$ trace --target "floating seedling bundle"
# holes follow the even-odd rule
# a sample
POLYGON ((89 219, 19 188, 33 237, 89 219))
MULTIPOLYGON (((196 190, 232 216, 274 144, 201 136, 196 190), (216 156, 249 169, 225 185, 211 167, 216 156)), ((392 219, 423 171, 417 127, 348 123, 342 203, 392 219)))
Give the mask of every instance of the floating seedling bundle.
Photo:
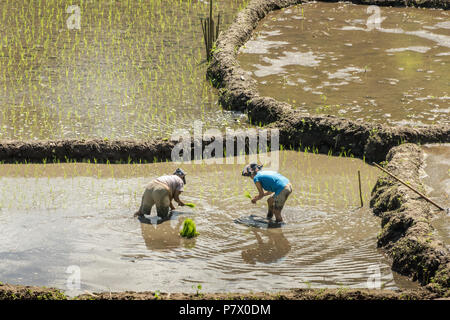
POLYGON ((192 238, 200 234, 196 231, 196 226, 193 220, 191 219, 186 219, 183 224, 183 227, 181 231, 180 232, 181 237, 192 238))

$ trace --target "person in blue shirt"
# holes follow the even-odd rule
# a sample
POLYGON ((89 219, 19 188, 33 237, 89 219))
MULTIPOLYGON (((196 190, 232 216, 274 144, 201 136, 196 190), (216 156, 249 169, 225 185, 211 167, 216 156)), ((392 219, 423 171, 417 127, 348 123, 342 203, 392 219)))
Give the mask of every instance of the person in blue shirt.
POLYGON ((281 214, 281 212, 287 199, 292 192, 292 186, 289 180, 281 174, 274 171, 263 171, 261 170, 263 166, 255 163, 252 163, 244 167, 242 174, 243 176, 247 176, 252 178, 258 190, 259 194, 251 199, 252 203, 254 203, 266 196, 270 196, 267 201, 268 203, 268 211, 267 218, 270 219, 275 215, 276 221, 278 223, 283 221, 281 214))

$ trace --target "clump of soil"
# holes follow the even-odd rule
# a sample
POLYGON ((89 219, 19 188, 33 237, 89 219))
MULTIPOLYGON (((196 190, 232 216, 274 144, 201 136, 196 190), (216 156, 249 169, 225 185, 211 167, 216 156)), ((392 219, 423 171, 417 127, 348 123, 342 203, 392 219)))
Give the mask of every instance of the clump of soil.
POLYGON ((0 300, 64 300, 68 299, 66 295, 59 290, 54 288, 39 287, 33 286, 24 286, 16 285, 4 284, 0 282, 0 300))

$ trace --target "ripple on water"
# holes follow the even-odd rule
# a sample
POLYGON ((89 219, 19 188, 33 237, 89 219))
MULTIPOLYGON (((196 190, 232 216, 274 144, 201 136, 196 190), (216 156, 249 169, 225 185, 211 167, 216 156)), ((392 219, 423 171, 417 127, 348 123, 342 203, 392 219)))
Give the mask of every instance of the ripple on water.
POLYGON ((376 249, 376 235, 379 231, 379 219, 373 216, 368 207, 358 208, 359 199, 356 173, 359 169, 363 178, 363 196, 366 204, 379 172, 358 159, 329 157, 289 151, 280 152, 280 172, 288 176, 293 185, 293 191, 282 214, 286 223, 282 228, 257 228, 235 223, 234 219, 249 215, 265 216, 267 208, 264 200, 254 205, 243 195, 245 190, 256 194, 255 188, 251 180, 241 176, 242 165, 184 165, 189 177, 182 199, 196 204, 195 208, 178 207, 168 221, 159 221, 155 214, 140 221, 131 216, 138 208, 144 185, 153 178, 172 171, 178 164, 164 163, 141 165, 104 165, 62 164, 53 166, 33 165, 20 166, 3 164, 0 168, 0 202, 2 209, 0 216, 0 277, 3 281, 26 284, 66 287, 66 268, 74 264, 82 269, 82 290, 130 290, 193 291, 192 286, 201 283, 205 291, 270 291, 288 289, 294 287, 366 287, 369 276, 379 273, 382 284, 387 288, 399 287, 390 270, 388 260, 376 249), (179 234, 183 221, 188 217, 194 220, 200 235, 193 239, 180 238, 179 234))
MULTIPOLYGON (((450 144, 431 144, 429 145, 424 145, 423 148, 425 155, 425 165, 422 180, 431 199, 443 207, 448 209, 450 206, 450 144)), ((450 248, 450 225, 448 215, 441 211, 437 211, 435 207, 431 207, 434 211, 434 217, 431 224, 436 228, 436 232, 439 238, 450 248)))
POLYGON ((425 10, 413 8, 381 8, 379 21, 373 20, 365 5, 312 2, 272 12, 259 24, 249 42, 249 46, 258 50, 241 50, 238 56, 239 64, 255 79, 260 93, 289 103, 304 112, 335 115, 357 120, 364 120, 397 125, 450 124, 447 98, 450 93, 448 84, 450 36, 448 25, 449 15, 445 10, 425 10), (411 94, 414 98, 404 98, 411 94), (300 14, 303 18, 297 19, 300 14))

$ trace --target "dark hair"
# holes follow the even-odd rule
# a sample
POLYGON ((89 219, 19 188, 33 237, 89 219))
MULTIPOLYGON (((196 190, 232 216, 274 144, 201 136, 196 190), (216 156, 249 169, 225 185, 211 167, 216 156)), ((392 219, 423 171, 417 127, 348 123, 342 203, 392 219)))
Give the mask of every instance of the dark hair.
POLYGON ((175 175, 184 176, 186 175, 184 171, 182 169, 178 168, 177 168, 175 172, 173 174, 175 175))
POLYGON ((244 167, 242 174, 244 176, 252 176, 250 175, 256 171, 256 170, 260 170, 263 166, 264 165, 259 165, 256 163, 252 163, 244 167))
POLYGON ((263 166, 264 165, 259 165, 256 163, 251 163, 250 166, 253 171, 256 169, 260 170, 263 166))

